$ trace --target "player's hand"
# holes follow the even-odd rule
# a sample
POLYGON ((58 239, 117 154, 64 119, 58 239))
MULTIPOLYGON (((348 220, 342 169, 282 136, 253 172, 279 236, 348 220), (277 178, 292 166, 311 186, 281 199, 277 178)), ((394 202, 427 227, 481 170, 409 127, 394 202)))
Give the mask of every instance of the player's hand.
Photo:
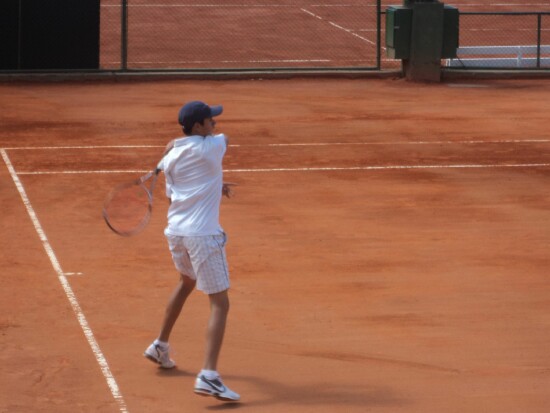
POLYGON ((230 187, 235 186, 237 186, 237 184, 235 183, 224 182, 222 188, 222 195, 227 197, 228 198, 232 198, 230 197, 234 196, 234 192, 232 188, 230 187))

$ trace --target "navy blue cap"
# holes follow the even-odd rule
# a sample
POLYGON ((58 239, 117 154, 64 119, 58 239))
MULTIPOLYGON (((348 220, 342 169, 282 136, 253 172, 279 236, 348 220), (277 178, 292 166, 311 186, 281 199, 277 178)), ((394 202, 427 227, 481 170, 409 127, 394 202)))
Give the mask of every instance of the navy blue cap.
POLYGON ((220 115, 224 109, 221 105, 215 106, 210 106, 203 102, 199 101, 192 101, 187 103, 180 109, 178 119, 180 125, 185 126, 192 127, 196 122, 200 122, 206 118, 214 117, 220 115))

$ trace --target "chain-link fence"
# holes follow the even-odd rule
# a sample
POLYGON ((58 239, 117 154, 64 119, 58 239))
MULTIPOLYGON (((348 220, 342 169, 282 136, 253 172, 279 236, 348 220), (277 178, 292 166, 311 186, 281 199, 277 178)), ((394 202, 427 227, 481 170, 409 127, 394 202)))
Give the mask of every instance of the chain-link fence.
POLYGON ((460 12, 460 46, 458 52, 458 58, 445 62, 448 66, 456 68, 511 69, 533 69, 550 68, 550 12, 460 12))
MULTIPOLYGON (((387 58, 385 43, 385 9, 389 6, 377 0, 88 0, 0 0, 0 71, 93 69, 102 71, 151 70, 207 71, 309 69, 331 70, 344 69, 370 70, 399 68, 401 61, 387 58)), ((446 65, 457 68, 488 68, 550 69, 550 12, 463 12, 458 5, 460 13, 460 46, 457 59, 443 61, 446 65)))
POLYGON ((379 69, 380 40, 378 27, 380 0, 321 0, 313 2, 306 0, 268 0, 260 2, 251 0, 229 0, 219 1, 215 4, 208 0, 101 0, 101 69, 173 69, 184 70, 247 69, 354 68, 379 69))

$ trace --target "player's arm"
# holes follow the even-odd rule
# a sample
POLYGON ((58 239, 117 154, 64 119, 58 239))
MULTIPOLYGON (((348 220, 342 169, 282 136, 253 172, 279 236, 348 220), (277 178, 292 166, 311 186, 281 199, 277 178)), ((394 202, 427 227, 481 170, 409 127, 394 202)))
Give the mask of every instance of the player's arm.
POLYGON ((170 150, 172 150, 174 146, 175 139, 173 139, 167 144, 165 150, 163 154, 163 158, 170 150))
MULTIPOLYGON (((222 195, 228 197, 226 198, 231 198, 234 194, 234 190, 230 187, 238 185, 236 183, 226 182, 224 182, 222 186, 222 195)), ((229 139, 227 135, 223 134, 223 136, 225 141, 225 145, 227 148, 229 141, 229 139)))

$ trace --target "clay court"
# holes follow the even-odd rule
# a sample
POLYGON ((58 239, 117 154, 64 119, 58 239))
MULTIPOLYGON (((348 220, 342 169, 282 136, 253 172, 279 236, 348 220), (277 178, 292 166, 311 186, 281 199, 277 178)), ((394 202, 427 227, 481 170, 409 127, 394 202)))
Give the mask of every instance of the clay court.
MULTIPOLYGON (((550 236, 550 177, 550 79, 447 80, 440 84, 411 83, 399 78, 302 78, 270 80, 257 77, 247 80, 124 80, 0 83, 0 191, 1 213, 0 366, 0 413, 163 413, 235 410, 245 413, 359 412, 418 413, 543 413, 550 404, 550 290, 548 279, 550 236), (115 185, 138 177, 156 166, 167 142, 181 135, 176 115, 183 102, 196 99, 225 106, 216 128, 231 138, 224 163, 225 181, 238 183, 235 197, 222 201, 221 222, 230 239, 227 248, 231 277, 231 310, 219 368, 226 383, 242 395, 241 403, 227 404, 193 394, 193 381, 202 364, 209 299, 197 291, 189 299, 171 337, 175 370, 163 370, 143 358, 143 351, 157 335, 168 298, 178 279, 163 234, 168 203, 164 196, 162 174, 156 189, 152 220, 143 233, 129 239, 112 234, 101 217, 103 199, 115 185)), ((291 48, 258 49, 279 65, 295 59, 338 66, 349 63, 370 65, 377 59, 370 26, 354 26, 355 11, 316 6, 286 13, 284 6, 261 8, 255 2, 241 1, 252 6, 245 16, 236 11, 226 32, 255 44, 253 38, 236 30, 249 15, 282 16, 309 34, 291 48), (333 46, 307 52, 305 46, 322 38, 333 46)), ((129 52, 130 63, 141 68, 168 56, 183 68, 182 56, 164 52, 155 41, 129 52)), ((208 54, 192 67, 228 67, 249 59, 234 48, 220 61, 220 48, 206 47, 208 54)), ((101 62, 106 69, 120 67, 119 39, 104 23, 101 62)), ((168 13, 178 22, 182 9, 146 9, 148 2, 136 1, 131 12, 168 13)), ((116 2, 103 2, 106 17, 118 21, 116 2)), ((457 3, 465 11, 479 11, 487 1, 457 3)), ((546 11, 548 6, 534 0, 529 7, 546 11)), ((499 10, 517 10, 518 6, 498 3, 499 10)), ((219 41, 221 32, 209 32, 209 41, 219 41)), ((531 36, 519 41, 531 45, 531 36)), ((149 28, 151 21, 137 21, 149 28)))
POLYGON ((0 412, 190 412, 230 409, 252 412, 545 412, 550 401, 548 249, 550 241, 548 125, 550 82, 543 80, 474 81, 423 85, 396 79, 296 79, 292 80, 119 82, 0 84, 1 122, 2 275, 0 331, 2 375, 0 412), (112 234, 101 219, 101 206, 106 193, 116 184, 134 178, 154 166, 166 142, 179 134, 176 115, 183 101, 196 98, 225 105, 217 127, 232 139, 224 164, 226 180, 239 183, 235 197, 222 203, 222 224, 228 233, 232 307, 220 368, 227 382, 243 395, 241 404, 227 405, 193 395, 192 384, 202 360, 208 301, 202 293, 192 295, 171 339, 178 368, 164 372, 142 357, 143 350, 156 335, 167 298, 177 280, 163 234, 167 204, 159 184, 152 222, 142 234, 129 239, 112 234))

